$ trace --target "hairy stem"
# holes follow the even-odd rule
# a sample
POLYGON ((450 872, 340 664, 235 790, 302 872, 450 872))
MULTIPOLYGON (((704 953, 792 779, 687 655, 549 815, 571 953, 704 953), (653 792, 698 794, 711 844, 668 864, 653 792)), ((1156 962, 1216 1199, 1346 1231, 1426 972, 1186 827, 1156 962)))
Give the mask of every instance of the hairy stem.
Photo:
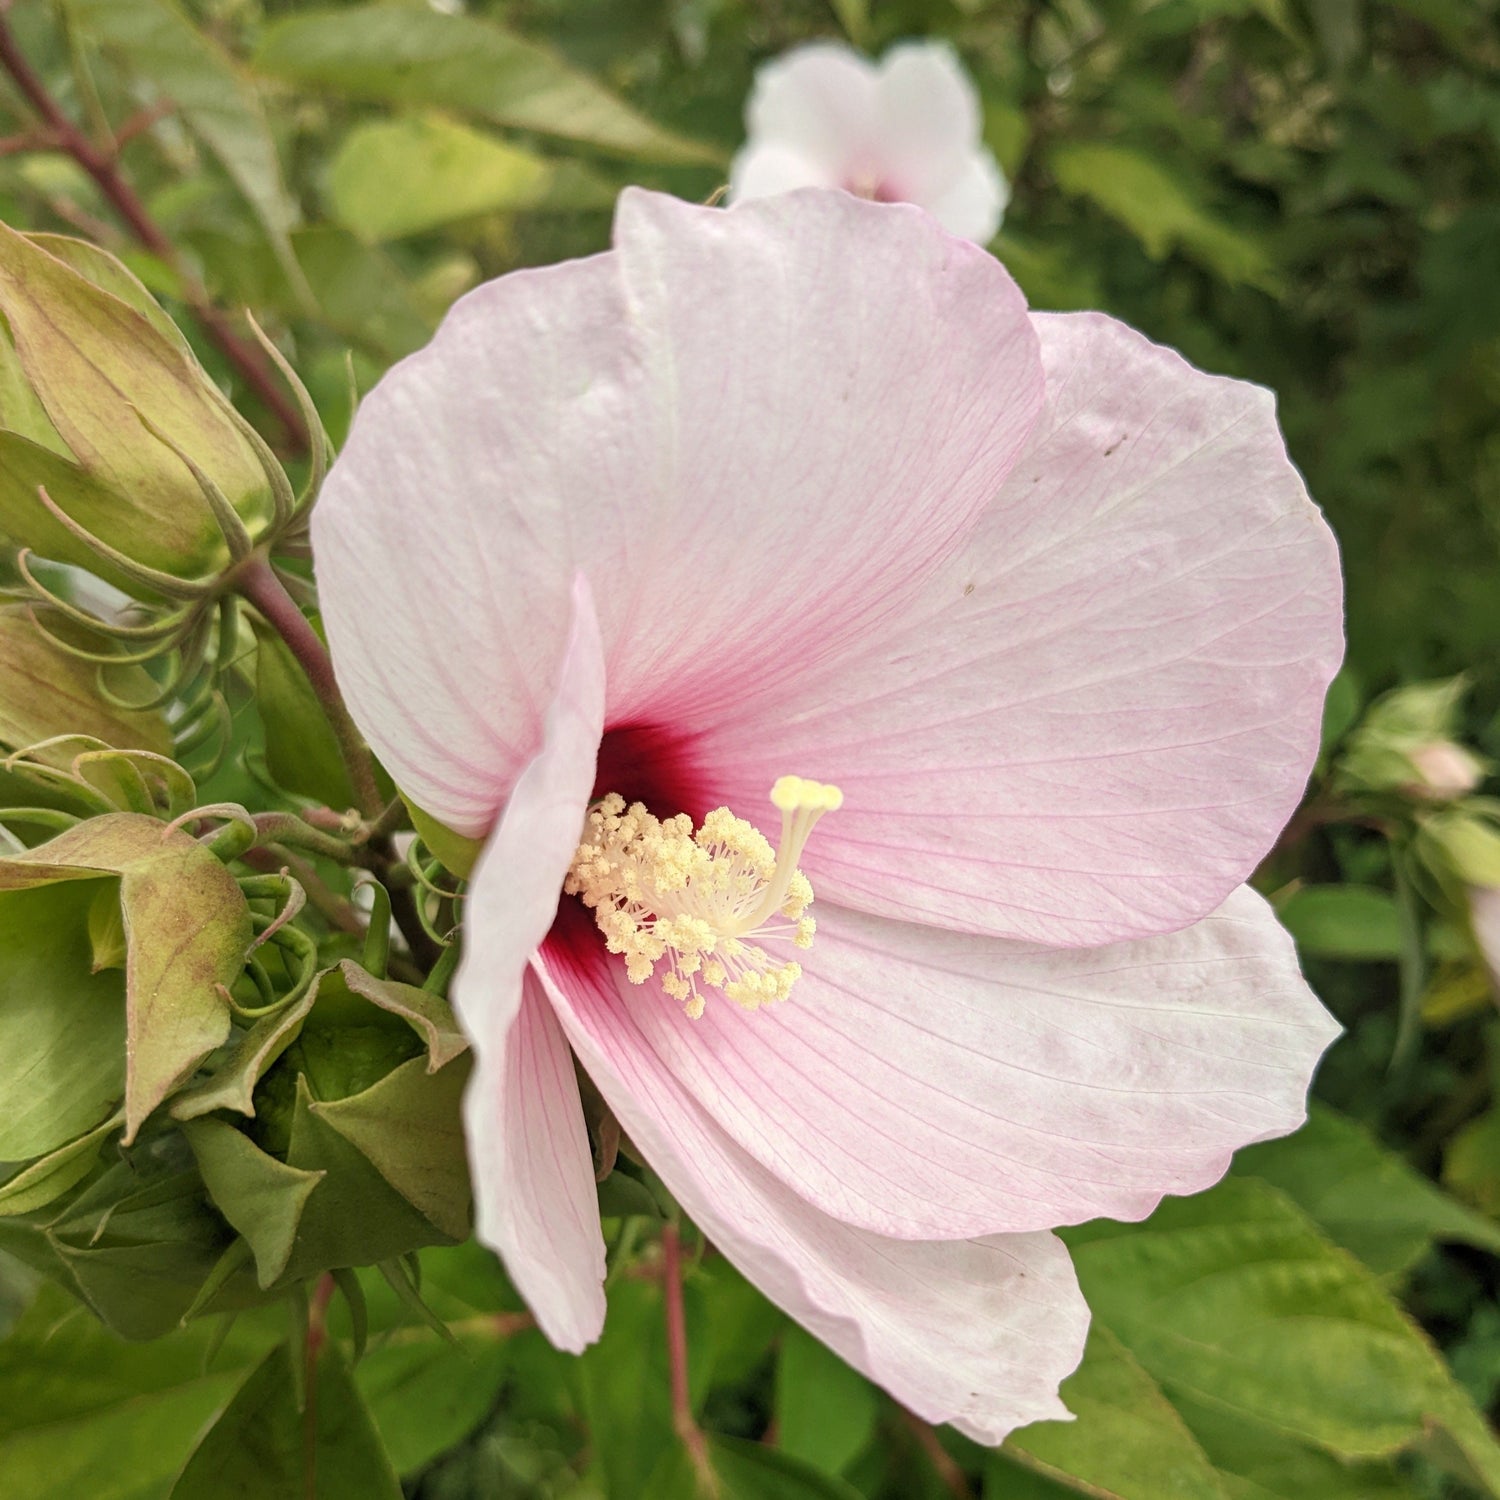
POLYGON ((0 63, 42 121, 49 143, 70 156, 92 179, 140 244, 172 269, 193 316, 281 427, 288 446, 298 453, 308 452, 312 442, 304 418, 260 350, 237 333, 226 314, 212 303, 209 294, 120 171, 116 148, 103 149, 69 118, 22 53, 5 18, 6 4, 0 4, 0 63))

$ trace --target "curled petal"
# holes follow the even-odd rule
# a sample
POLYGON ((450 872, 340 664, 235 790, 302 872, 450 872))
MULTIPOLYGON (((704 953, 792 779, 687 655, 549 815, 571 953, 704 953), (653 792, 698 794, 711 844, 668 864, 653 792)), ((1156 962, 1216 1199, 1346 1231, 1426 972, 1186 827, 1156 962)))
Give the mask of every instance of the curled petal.
POLYGON ((602 719, 605 680, 598 632, 586 586, 579 582, 574 591, 575 621, 542 750, 520 776, 503 816, 477 865, 466 903, 466 952, 454 984, 454 1006, 472 1044, 475 1061, 463 1108, 474 1185, 477 1238, 500 1253, 512 1278, 554 1344, 576 1352, 597 1337, 604 1321, 604 1260, 591 1157, 571 1055, 550 1007, 526 964, 552 923, 562 879, 578 841, 593 780, 602 719))
POLYGON ((1046 1233, 939 1242, 890 1239, 839 1223, 798 1197, 737 1146, 673 1079, 647 1075, 598 1041, 617 1013, 617 998, 602 965, 550 944, 538 967, 575 1050, 628 1133, 690 1215, 753 1283, 835 1351, 927 1421, 950 1422, 980 1442, 997 1443, 1017 1425, 1067 1416, 1056 1389, 1080 1359, 1089 1318, 1065 1248, 1046 1233))

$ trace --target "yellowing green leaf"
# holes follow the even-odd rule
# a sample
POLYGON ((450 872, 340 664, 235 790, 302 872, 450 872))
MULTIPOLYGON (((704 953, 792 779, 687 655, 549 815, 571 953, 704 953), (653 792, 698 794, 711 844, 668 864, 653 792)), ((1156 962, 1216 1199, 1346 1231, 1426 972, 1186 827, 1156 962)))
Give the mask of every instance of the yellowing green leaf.
POLYGON ((128 950, 126 966, 126 1141, 131 1140, 147 1115, 230 1033, 229 1010, 216 988, 229 985, 241 971, 251 936, 249 909, 233 877, 206 848, 187 835, 144 815, 121 813, 90 819, 24 855, 0 860, 0 891, 22 891, 51 883, 117 875, 128 950))
POLYGON ((554 162, 437 114, 364 124, 349 133, 330 166, 328 184, 334 218, 363 239, 381 241, 421 233, 454 221, 498 211, 608 207, 615 195, 612 185, 575 163, 554 162), (402 183, 400 192, 392 192, 392 182, 402 183))
MULTIPOLYGON (((172 737, 160 710, 131 710, 105 700, 99 692, 97 667, 50 644, 24 609, 0 609, 0 750, 15 751, 64 734, 85 735, 119 749, 138 749, 162 755, 171 754, 172 737)), ((153 686, 144 672, 132 671, 110 677, 115 696, 127 695, 139 687, 142 700, 153 686)), ((67 755, 53 754, 50 764, 66 763, 67 755)))
POLYGON ((34 888, 0 891, 0 1038, 0 1161, 23 1162, 46 1155, 91 1131, 115 1109, 125 1087, 125 1014, 122 979, 117 972, 92 973, 86 918, 92 895, 90 890, 38 883, 34 888))

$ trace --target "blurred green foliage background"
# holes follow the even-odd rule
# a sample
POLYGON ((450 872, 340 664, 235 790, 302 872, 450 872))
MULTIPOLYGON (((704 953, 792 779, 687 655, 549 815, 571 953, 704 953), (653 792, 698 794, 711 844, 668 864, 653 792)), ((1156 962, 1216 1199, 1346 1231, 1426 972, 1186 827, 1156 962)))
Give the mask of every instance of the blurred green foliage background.
MULTIPOLYGON (((1245 1152, 1223 1188, 1164 1208, 1142 1231, 1091 1225, 1069 1234, 1098 1317, 1095 1344, 1069 1395, 1080 1422, 1021 1434, 999 1457, 913 1425, 709 1255, 688 1282, 694 1392, 733 1496, 1354 1500, 1500 1494, 1500 1451, 1484 1424, 1500 1403, 1500 1022, 1456 889, 1413 837, 1422 812, 1339 785, 1340 747, 1372 698, 1401 683, 1469 674, 1453 737, 1500 757, 1500 21, 1492 0, 490 0, 310 6, 294 0, 15 0, 7 17, 18 48, 70 118, 108 146, 165 244, 146 244, 9 78, 0 80, 0 219, 80 235, 117 252, 175 314, 203 361, 275 444, 288 438, 193 312, 250 308, 308 384, 337 442, 359 391, 427 338, 451 300, 485 277, 605 247, 615 192, 633 182, 705 200, 723 183, 755 65, 800 40, 839 33, 874 51, 913 34, 951 38, 983 93, 987 137, 1014 186, 997 253, 1039 309, 1106 308, 1205 367, 1272 386, 1292 453, 1340 537, 1348 580, 1350 660, 1331 700, 1325 759, 1309 807, 1259 880, 1286 913, 1316 986, 1347 1028, 1318 1081, 1319 1112, 1302 1136, 1245 1152)), ((688 1496, 670 1426, 657 1285, 622 1254, 605 1342, 575 1362, 508 1324, 518 1305, 491 1258, 471 1245, 426 1253, 426 1300, 457 1342, 441 1341, 381 1284, 371 1285, 374 1343, 351 1376, 339 1356, 318 1385, 334 1424, 320 1496, 421 1498, 688 1496)), ((293 1399, 272 1313, 245 1317, 219 1348, 203 1327, 128 1350, 49 1290, 13 1277, 0 1364, 0 1492, 41 1500, 138 1500, 267 1494, 266 1412, 293 1399), (259 1480, 223 1454, 260 1452, 259 1480)), ((634 1203, 619 1205, 618 1236, 651 1241, 634 1203)))

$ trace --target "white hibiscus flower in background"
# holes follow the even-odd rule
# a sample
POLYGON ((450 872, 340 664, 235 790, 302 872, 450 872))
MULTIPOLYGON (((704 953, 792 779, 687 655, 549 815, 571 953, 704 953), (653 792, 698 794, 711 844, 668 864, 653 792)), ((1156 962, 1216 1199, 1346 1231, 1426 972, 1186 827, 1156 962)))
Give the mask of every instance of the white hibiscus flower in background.
POLYGON ((951 233, 984 244, 998 231, 1010 189, 992 153, 982 143, 982 113, 977 90, 952 48, 944 42, 906 42, 891 48, 877 65, 841 43, 821 42, 794 48, 760 68, 746 110, 748 140, 731 164, 730 201, 753 199, 808 186, 834 187, 880 202, 912 202, 928 210, 951 233))

